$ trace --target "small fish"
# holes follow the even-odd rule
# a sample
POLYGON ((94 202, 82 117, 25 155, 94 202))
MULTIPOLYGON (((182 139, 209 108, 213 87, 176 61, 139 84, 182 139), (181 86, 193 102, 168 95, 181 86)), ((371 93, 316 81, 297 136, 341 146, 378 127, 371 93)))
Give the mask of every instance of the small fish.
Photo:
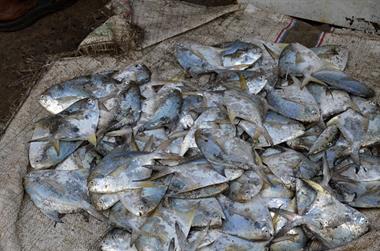
POLYGON ((234 41, 236 42, 225 43, 218 47, 206 46, 194 43, 183 43, 176 46, 176 57, 181 67, 191 74, 193 76, 197 76, 200 74, 230 70, 244 70, 257 62, 262 56, 262 49, 256 45, 239 41, 234 41))
POLYGON ((57 84, 51 87, 42 93, 39 99, 39 103, 47 110, 53 114, 57 114, 60 113, 68 108, 78 101, 88 98, 92 98, 96 99, 108 97, 112 95, 117 93, 123 86, 117 81, 110 77, 110 73, 100 73, 87 76, 83 76, 57 84))
POLYGON ((29 160, 30 164, 33 169, 42 169, 49 168, 61 162, 76 150, 82 143, 82 141, 61 141, 59 147, 60 151, 57 153, 56 149, 52 146, 50 142, 42 141, 37 142, 31 142, 29 148, 29 160))
POLYGON ((356 163, 360 163, 359 154, 359 150, 365 137, 367 133, 368 127, 368 123, 369 123, 368 119, 357 112, 353 111, 352 109, 348 109, 347 111, 336 116, 327 122, 328 126, 332 125, 336 125, 345 138, 345 139, 349 141, 351 145, 351 156, 356 163))
POLYGON ((325 119, 337 114, 343 112, 349 108, 354 107, 354 105, 350 97, 346 92, 338 90, 329 90, 323 86, 316 84, 309 84, 307 90, 312 94, 319 106, 322 117, 325 119))
POLYGON ((148 181, 139 181, 150 178, 152 170, 143 166, 154 164, 154 160, 159 159, 178 159, 178 157, 173 155, 153 152, 154 153, 136 152, 130 152, 126 154, 122 153, 120 157, 116 156, 106 160, 112 163, 100 162, 99 165, 110 165, 110 167, 106 167, 110 172, 104 175, 90 175, 88 186, 90 192, 99 193, 112 193, 130 189, 149 187, 154 187, 156 183, 148 181))
POLYGON ((43 170, 33 171, 27 174, 24 180, 25 189, 28 194, 36 206, 49 218, 56 222, 62 222, 60 214, 75 213, 84 210, 99 220, 103 220, 104 216, 96 211, 96 210, 91 204, 88 196, 87 179, 89 173, 89 169, 79 169, 77 170, 43 170))
POLYGON ((327 149, 328 147, 332 145, 332 143, 338 132, 338 128, 334 125, 327 127, 319 136, 311 147, 309 151, 309 154, 314 154, 327 149))
POLYGON ((58 114, 41 119, 36 122, 34 134, 31 141, 49 141, 54 146, 59 154, 59 141, 70 141, 87 140, 94 145, 96 145, 96 132, 99 116, 98 100, 86 99, 76 103, 64 111, 58 114))
POLYGON ((231 182, 230 183, 229 194, 229 198, 230 198, 235 201, 241 202, 245 202, 250 200, 259 193, 263 186, 263 181, 259 175, 254 171, 245 171, 242 175, 242 176, 235 180, 231 182))
POLYGON ((360 212, 340 202, 325 189, 318 184, 309 180, 304 181, 317 193, 316 197, 312 204, 307 208, 302 216, 296 214, 282 209, 273 209, 288 219, 291 222, 279 232, 283 233, 289 229, 302 224, 306 226, 322 244, 328 248, 334 248, 345 244, 358 238, 364 234, 369 230, 369 223, 367 218, 360 212))
POLYGON ((128 66, 122 70, 114 74, 113 75, 112 77, 118 81, 128 83, 133 82, 139 85, 145 84, 149 82, 151 79, 151 72, 147 66, 143 64, 134 64, 128 66))
POLYGON ((138 251, 135 246, 132 246, 131 239, 131 235, 129 232, 119 229, 114 229, 107 233, 107 234, 102 240, 100 244, 100 247, 101 251, 138 251))
POLYGON ((235 121, 235 118, 239 118, 255 124, 257 127, 255 138, 253 139, 257 139, 260 132, 265 135, 264 136, 269 143, 272 144, 272 139, 263 124, 267 111, 267 104, 263 99, 258 96, 253 95, 249 96, 244 94, 244 93, 233 90, 225 91, 224 98, 224 102, 227 108, 228 115, 231 122, 235 121))
POLYGON ((84 168, 89 169, 93 167, 100 160, 101 156, 97 153, 92 145, 86 145, 84 146, 79 148, 68 157, 55 168, 55 170, 74 170, 84 168))
POLYGON ((232 201, 223 195, 219 195, 217 198, 223 209, 226 219, 223 225, 223 232, 229 234, 242 238, 253 241, 260 241, 269 240, 272 236, 274 232, 272 224, 272 220, 268 209, 265 205, 260 197, 256 196, 251 200, 245 203, 235 202, 232 201))
POLYGON ((225 183, 229 180, 226 177, 220 174, 212 168, 210 164, 204 159, 198 159, 182 163, 176 166, 161 166, 155 165, 148 167, 159 172, 151 179, 157 179, 170 174, 174 174, 171 178, 171 180, 169 188, 169 192, 174 192, 175 194, 179 194, 188 192, 214 185, 225 183))
POLYGON ((178 119, 182 104, 182 95, 178 90, 174 89, 161 99, 158 105, 158 107, 150 119, 142 125, 139 129, 139 131, 149 130, 154 129, 165 126, 171 128, 173 127, 173 123, 178 119))
POLYGON ((308 179, 313 178, 320 171, 320 167, 317 163, 313 162, 307 158, 301 153, 290 149, 286 149, 282 152, 276 153, 268 155, 262 157, 263 163, 267 165, 270 170, 289 188, 294 189, 295 187, 296 177, 308 179))
POLYGON ((320 114, 319 107, 317 103, 314 98, 306 88, 302 89, 297 80, 291 85, 285 86, 280 89, 276 89, 269 87, 267 89, 267 100, 269 105, 277 112, 286 117, 300 121, 308 123, 312 122, 316 122, 320 120, 320 114))
POLYGON ((119 228, 126 230, 131 233, 138 232, 139 230, 143 225, 147 219, 147 217, 143 216, 137 216, 129 212, 124 206, 121 202, 116 202, 115 205, 110 208, 108 219, 111 224, 119 228))
POLYGON ((206 198, 202 199, 171 199, 171 206, 177 211, 185 211, 189 208, 193 208, 197 205, 194 218, 192 223, 192 227, 218 227, 222 226, 222 221, 225 217, 222 209, 218 202, 215 198, 206 198))
POLYGON ((375 94, 374 90, 369 87, 364 83, 354 79, 346 73, 340 71, 328 70, 320 70, 312 74, 312 77, 317 79, 322 82, 327 84, 330 88, 335 89, 343 90, 351 94, 362 97, 369 98, 374 96, 375 94))

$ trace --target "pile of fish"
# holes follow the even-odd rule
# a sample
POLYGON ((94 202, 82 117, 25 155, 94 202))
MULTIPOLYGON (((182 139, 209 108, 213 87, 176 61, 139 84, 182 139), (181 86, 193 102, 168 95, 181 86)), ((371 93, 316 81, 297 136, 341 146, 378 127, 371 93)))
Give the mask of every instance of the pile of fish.
POLYGON ((307 48, 297 43, 281 44, 235 41, 210 47, 191 42, 178 44, 175 50, 179 74, 166 79, 159 72, 152 80, 150 70, 143 64, 131 65, 120 71, 105 72, 80 77, 54 85, 41 95, 39 102, 51 115, 36 122, 29 150, 29 158, 32 169, 24 179, 25 189, 36 206, 48 217, 57 223, 62 221, 62 214, 84 212, 114 227, 100 243, 101 250, 322 250, 345 245, 369 231, 370 224, 365 216, 355 208, 380 208, 380 156, 376 147, 380 142, 380 109, 370 98, 375 95, 372 89, 344 72, 348 57, 347 48, 332 45, 315 48, 307 48))

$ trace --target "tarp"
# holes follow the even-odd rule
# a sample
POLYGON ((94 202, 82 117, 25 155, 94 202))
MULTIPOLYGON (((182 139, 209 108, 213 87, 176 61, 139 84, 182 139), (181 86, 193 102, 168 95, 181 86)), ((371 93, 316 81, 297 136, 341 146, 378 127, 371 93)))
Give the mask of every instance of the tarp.
MULTIPOLYGON (((292 21, 290 17, 259 10, 251 5, 247 6, 203 7, 172 0, 141 0, 132 2, 134 22, 145 30, 145 38, 142 43, 143 50, 131 51, 124 55, 112 56, 84 56, 64 59, 51 63, 13 120, 0 142, 0 248, 5 251, 30 250, 96 250, 98 242, 110 228, 107 224, 90 217, 89 221, 79 214, 68 215, 63 218, 64 224, 56 224, 46 217, 34 206, 29 197, 23 194, 22 178, 29 168, 28 159, 28 141, 32 136, 33 122, 47 114, 36 100, 42 91, 56 83, 81 75, 112 69, 119 69, 133 62, 144 62, 153 72, 153 79, 164 75, 168 78, 177 74, 180 70, 173 54, 175 44, 182 41, 191 40, 206 44, 212 44, 239 39, 246 41, 262 40, 275 41, 279 35, 292 21)), ((345 44, 351 52, 347 71, 356 77, 365 81, 380 93, 380 66, 377 61, 380 57, 380 37, 347 30, 336 30, 332 33, 325 33, 323 44, 345 44)), ((371 231, 359 240, 340 250, 371 250, 380 246, 380 210, 363 210, 371 222, 371 231)))

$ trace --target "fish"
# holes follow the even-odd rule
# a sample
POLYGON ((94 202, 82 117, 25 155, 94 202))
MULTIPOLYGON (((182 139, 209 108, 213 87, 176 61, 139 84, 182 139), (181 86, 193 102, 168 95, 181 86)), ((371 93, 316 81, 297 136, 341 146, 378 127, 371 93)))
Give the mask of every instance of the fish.
POLYGON ((222 183, 220 184, 207 186, 202 188, 200 188, 187 192, 174 193, 168 194, 168 197, 183 199, 199 199, 211 197, 215 196, 227 190, 229 187, 228 183, 222 183))
POLYGON ((174 174, 171 178, 168 194, 170 195, 171 193, 180 194, 185 193, 210 186, 216 185, 228 182, 228 179, 224 176, 220 174, 212 168, 210 164, 204 159, 199 159, 195 160, 191 160, 187 162, 174 166, 163 166, 155 165, 147 167, 159 172, 150 179, 153 180, 166 176, 170 174, 174 174), (207 179, 203 178, 207 176, 207 179))
POLYGON ((178 211, 185 211, 189 208, 193 208, 196 206, 195 214, 191 227, 222 227, 222 222, 225 217, 222 209, 219 203, 216 198, 204 198, 202 199, 171 199, 170 201, 172 208, 178 211))
POLYGON ((224 93, 224 102, 227 109, 228 115, 231 122, 235 121, 235 118, 239 118, 255 124, 257 127, 256 134, 254 138, 257 139, 258 137, 258 133, 262 133, 267 141, 272 145, 272 139, 263 124, 265 116, 267 112, 267 105, 265 101, 258 96, 253 95, 249 96, 235 90, 229 90, 224 93))
POLYGON ((76 103, 64 111, 56 115, 54 115, 38 120, 35 125, 35 129, 31 141, 49 141, 54 146, 59 154, 59 146, 60 141, 73 141, 86 140, 96 146, 96 132, 99 116, 98 100, 86 99, 76 103))
POLYGON ((303 215, 299 215, 282 209, 272 209, 288 219, 291 223, 283 228, 283 232, 298 225, 305 225, 324 246, 328 248, 333 248, 341 246, 348 242, 355 240, 364 234, 369 230, 369 223, 367 217, 358 211, 340 202, 324 188, 314 181, 308 180, 304 181, 317 193, 315 199, 312 203, 305 211, 303 215))
POLYGON ((124 230, 118 229, 114 229, 110 231, 109 231, 105 237, 101 240, 100 247, 101 251, 138 251, 134 245, 133 247, 131 241, 132 243, 131 235, 130 233, 124 230))
POLYGON ((193 76, 197 76, 206 73, 228 70, 244 70, 259 61, 262 56, 262 49, 256 45, 239 41, 233 41, 235 42, 225 43, 217 47, 207 46, 199 44, 186 42, 181 44, 178 44, 175 49, 175 53, 177 60, 183 69, 188 72, 193 76))
POLYGON ((363 140, 361 145, 365 147, 378 144, 380 141, 380 113, 376 113, 368 116, 368 127, 366 135, 363 140))
POLYGON ((111 73, 107 72, 106 73, 102 73, 85 76, 83 76, 57 84, 49 88, 41 94, 38 101, 48 111, 53 114, 57 114, 62 112, 77 102, 81 100, 89 98, 96 99, 108 97, 118 92, 124 86, 111 77, 111 73))
POLYGON ((55 170, 74 170, 84 168, 89 169, 93 167, 101 158, 101 156, 97 153, 92 145, 86 145, 79 148, 65 159, 64 161, 60 163, 56 166, 55 170))
POLYGON ((350 94, 362 97, 369 98, 374 96, 375 94, 374 90, 369 87, 364 83, 357 80, 348 75, 348 74, 341 71, 331 70, 322 70, 313 72, 312 77, 326 84, 331 88, 345 91, 350 94))
POLYGON ((267 101, 271 108, 278 113, 286 117, 303 122, 308 123, 320 121, 320 112, 319 107, 313 96, 311 94, 306 88, 301 88, 299 81, 295 81, 292 85, 285 86, 280 89, 276 89, 272 87, 267 87, 267 101))
POLYGON ((334 117, 327 122, 328 126, 332 125, 336 125, 341 133, 342 133, 345 139, 350 142, 351 146, 351 156, 356 163, 360 163, 359 154, 359 150, 362 144, 364 138, 367 132, 369 123, 368 118, 364 117, 359 113, 349 108, 348 110, 334 117))
POLYGON ((262 241, 269 240, 272 236, 274 232, 271 217, 268 209, 262 201, 262 200, 258 195, 248 202, 242 203, 238 202, 234 202, 222 195, 219 195, 217 198, 223 209, 226 219, 223 225, 222 229, 224 233, 239 237, 247 240, 256 241, 262 241))
POLYGON ((111 171, 104 175, 96 175, 98 176, 91 175, 89 179, 88 186, 90 192, 99 193, 111 193, 118 192, 129 189, 134 189, 138 188, 151 187, 157 185, 153 182, 145 181, 140 181, 151 177, 152 170, 143 166, 148 165, 152 165, 155 159, 172 159, 170 158, 179 159, 173 155, 154 152, 150 153, 138 152, 129 152, 126 154, 122 152, 120 157, 117 155, 109 159, 110 162, 102 162, 98 164, 100 165, 110 165, 104 168, 111 171))
POLYGON ((290 149, 285 149, 277 153, 272 154, 264 156, 262 158, 263 163, 289 188, 294 190, 295 187, 296 177, 300 178, 309 179, 315 176, 319 173, 320 169, 319 164, 314 162, 310 160, 305 156, 301 153, 290 149))
POLYGON ((253 153, 250 144, 236 137, 229 137, 224 135, 224 133, 219 130, 202 129, 198 129, 195 133, 195 139, 198 147, 207 160, 213 165, 218 165, 230 168, 238 168, 246 170, 256 165, 253 153), (221 136, 217 136, 219 131, 221 136))
POLYGON ((319 106, 320 111, 323 119, 331 118, 330 117, 345 111, 349 108, 356 107, 349 95, 349 94, 343 91, 337 90, 330 90, 321 85, 315 84, 309 84, 307 88, 311 94, 312 94, 319 106))
POLYGON ((33 169, 44 169, 49 168, 58 164, 68 157, 71 154, 84 142, 80 141, 61 141, 59 148, 60 150, 58 154, 56 150, 49 142, 43 141, 38 141, 36 142, 31 142, 29 146, 29 163, 33 169))
POLYGON ((322 45, 322 46, 310 48, 319 58, 323 60, 328 62, 330 64, 335 65, 336 69, 343 71, 345 70, 348 60, 349 55, 349 51, 347 47, 340 45, 322 45))
POLYGON ((116 203, 109 209, 109 213, 108 220, 110 224, 116 227, 127 231, 132 234, 139 231, 139 230, 144 224, 148 217, 144 216, 137 216, 129 212, 120 201, 116 203))
MULTIPOLYGON (((221 120, 219 121, 226 120, 227 120, 227 116, 221 108, 217 107, 213 107, 206 110, 200 114, 198 118, 194 121, 194 125, 190 128, 188 132, 184 138, 181 147, 180 155, 183 156, 185 155, 187 151, 191 148, 197 148, 197 145, 195 141, 195 133, 197 129, 208 128, 219 127, 216 121, 221 120)), ((229 127, 231 133, 235 133, 235 129, 231 126, 229 127)))
POLYGON ((327 127, 319 136, 309 150, 309 154, 314 154, 327 149, 328 147, 332 145, 334 139, 335 139, 338 132, 338 128, 334 125, 327 127))
MULTIPOLYGON (((305 128, 302 124, 297 121, 291 119, 281 115, 275 112, 269 111, 265 117, 264 126, 268 132, 269 135, 272 139, 272 145, 278 145, 284 142, 296 139, 301 136, 305 133, 305 128)), ((243 120, 239 122, 238 126, 243 129, 246 133, 252 137, 255 135, 256 126, 252 123, 243 120)), ((267 147, 272 146, 265 138, 265 137, 260 135, 256 147, 267 147)))
POLYGON ((89 169, 80 169, 76 170, 38 170, 30 172, 25 176, 24 181, 25 190, 33 202, 41 211, 45 215, 52 220, 56 222, 62 223, 61 216, 63 214, 80 212, 81 210, 85 210, 91 215, 100 220, 104 220, 106 218, 92 206, 88 196, 87 179, 89 173, 89 169))
POLYGON ((263 186, 263 181, 259 175, 254 171, 245 171, 239 178, 230 182, 229 192, 228 197, 235 201, 242 202, 250 201, 250 200, 258 194, 261 190, 263 186))
POLYGON ((144 64, 140 64, 138 63, 136 64, 128 65, 128 66, 118 72, 114 73, 112 76, 115 80, 126 83, 130 83, 133 82, 139 85, 142 85, 147 83, 151 80, 151 76, 152 74, 148 67, 144 64))
POLYGON ((164 96, 159 104, 157 109, 150 119, 142 125, 139 129, 140 131, 155 129, 165 126, 171 128, 176 121, 178 119, 182 104, 182 96, 179 90, 173 89, 165 96, 164 96))

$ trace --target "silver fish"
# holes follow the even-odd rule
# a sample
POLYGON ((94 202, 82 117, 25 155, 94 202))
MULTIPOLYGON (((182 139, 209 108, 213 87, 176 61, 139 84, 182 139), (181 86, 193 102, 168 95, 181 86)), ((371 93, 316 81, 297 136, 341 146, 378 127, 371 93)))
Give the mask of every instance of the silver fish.
POLYGON ((142 64, 132 64, 134 65, 130 65, 116 73, 111 76, 115 79, 121 82, 125 82, 127 83, 134 82, 140 85, 144 84, 149 82, 151 78, 151 72, 146 65, 142 64))
POLYGON ((114 229, 107 233, 107 234, 102 240, 100 244, 100 247, 101 251, 138 251, 135 247, 131 245, 131 235, 128 231, 118 229, 114 229))
POLYGON ((144 216, 137 216, 131 213, 125 208, 121 202, 117 202, 114 206, 111 207, 108 218, 109 222, 113 225, 117 227, 128 231, 129 232, 133 233, 134 232, 138 232, 141 227, 145 222, 148 218, 144 216))
POLYGON ((66 81, 55 85, 51 87, 40 95, 39 102, 45 109, 54 114, 57 114, 65 110, 78 101, 87 98, 105 98, 117 93, 119 89, 124 87, 120 83, 109 76, 111 74, 96 74, 88 76, 84 76, 71 80, 66 81))
POLYGON ((303 224, 312 232, 313 232, 315 237, 319 240, 328 248, 334 248, 345 244, 358 238, 369 230, 369 223, 367 218, 360 212, 348 206, 341 203, 325 189, 318 184, 312 181, 306 181, 309 186, 314 189, 317 193, 316 197, 312 204, 307 208, 302 216, 290 212, 285 210, 275 210, 283 216, 287 217, 291 223, 286 227, 284 227, 282 232, 286 231, 291 227, 303 224))
POLYGON ((82 141, 75 141, 71 142, 67 141, 61 141, 59 148, 60 150, 58 154, 55 148, 52 146, 50 142, 41 141, 39 142, 31 142, 29 148, 29 161, 32 168, 37 169, 42 169, 51 167, 61 162, 76 150, 82 143, 82 141))
POLYGON ((259 175, 254 171, 245 171, 242 176, 235 180, 231 182, 230 183, 229 194, 229 198, 230 198, 235 201, 243 202, 251 200, 251 199, 259 193, 263 186, 263 181, 259 175))
POLYGON ((99 161, 101 157, 100 156, 94 149, 95 148, 91 145, 85 145, 87 146, 80 147, 67 158, 56 167, 55 170, 74 170, 84 168, 89 169, 93 166, 96 165, 97 161, 99 161))
POLYGON ((269 240, 274 232, 272 224, 272 220, 268 209, 265 205, 262 200, 259 196, 254 197, 252 200, 245 203, 233 202, 223 195, 219 195, 217 198, 223 209, 226 219, 223 225, 223 232, 229 234, 242 238, 249 240, 253 240, 257 241, 264 240, 269 240))
POLYGON ((328 70, 320 70, 312 74, 312 77, 317 79, 322 82, 327 84, 330 88, 335 89, 343 90, 351 94, 358 96, 364 97, 366 98, 373 97, 375 94, 374 90, 369 87, 364 83, 354 79, 346 73, 340 71, 328 70))
POLYGON ((334 125, 327 127, 319 136, 311 147, 309 151, 309 154, 313 154, 317 153, 326 149, 330 146, 332 145, 333 141, 336 136, 338 132, 338 128, 334 125))
POLYGON ((25 189, 36 206, 48 217, 54 221, 59 222, 63 222, 60 218, 60 214, 80 212, 79 211, 84 210, 93 216, 101 220, 105 217, 97 212, 95 208, 91 205, 88 195, 87 180, 89 173, 89 169, 79 169, 77 170, 43 170, 33 171, 27 174, 24 180, 25 189))
POLYGON ((173 127, 173 123, 177 120, 181 109, 182 103, 182 95, 178 90, 174 89, 161 99, 161 100, 156 110, 150 119, 142 125, 139 129, 140 131, 154 129, 165 126, 170 128, 173 127))

